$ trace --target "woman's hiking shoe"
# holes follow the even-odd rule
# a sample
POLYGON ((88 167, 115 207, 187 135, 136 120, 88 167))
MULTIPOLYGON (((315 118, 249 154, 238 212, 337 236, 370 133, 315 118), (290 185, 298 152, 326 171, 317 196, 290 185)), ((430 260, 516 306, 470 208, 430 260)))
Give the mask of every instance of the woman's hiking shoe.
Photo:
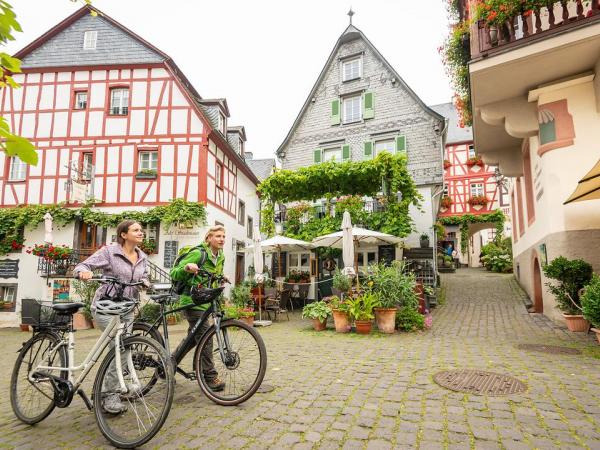
POLYGON ((127 406, 121 402, 119 394, 113 393, 109 394, 104 398, 102 406, 105 411, 111 414, 120 414, 127 411, 127 406))

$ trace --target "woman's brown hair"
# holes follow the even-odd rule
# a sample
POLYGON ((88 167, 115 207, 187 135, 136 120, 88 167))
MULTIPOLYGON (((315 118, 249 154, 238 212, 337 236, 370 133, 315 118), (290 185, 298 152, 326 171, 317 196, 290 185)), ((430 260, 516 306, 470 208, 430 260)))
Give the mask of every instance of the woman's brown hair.
POLYGON ((128 233, 130 227, 135 224, 138 224, 138 222, 133 220, 125 220, 118 224, 116 231, 117 235, 117 242, 122 246, 124 245, 125 241, 121 235, 123 233, 128 233))

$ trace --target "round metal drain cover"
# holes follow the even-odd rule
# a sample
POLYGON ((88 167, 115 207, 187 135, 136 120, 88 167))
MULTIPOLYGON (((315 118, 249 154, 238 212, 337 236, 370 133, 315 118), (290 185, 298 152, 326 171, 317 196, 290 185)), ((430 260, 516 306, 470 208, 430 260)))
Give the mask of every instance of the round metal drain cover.
POLYGON ((433 376, 433 380, 441 386, 454 391, 484 395, 496 396, 501 395, 508 395, 523 392, 526 390, 525 384, 517 379, 507 375, 479 370, 463 369, 439 372, 433 376))
POLYGON ((551 345, 529 344, 521 344, 516 347, 519 349, 554 354, 567 354, 578 355, 582 353, 579 349, 566 347, 556 346, 551 345))

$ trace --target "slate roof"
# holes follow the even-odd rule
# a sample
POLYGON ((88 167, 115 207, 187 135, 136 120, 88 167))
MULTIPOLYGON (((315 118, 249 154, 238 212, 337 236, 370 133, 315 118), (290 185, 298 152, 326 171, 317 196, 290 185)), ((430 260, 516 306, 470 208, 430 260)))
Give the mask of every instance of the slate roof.
POLYGON ((443 104, 433 105, 429 107, 449 120, 446 140, 446 144, 451 144, 463 142, 473 141, 472 127, 467 127, 461 128, 459 125, 459 119, 457 111, 453 103, 445 103, 443 104))
POLYGON ((257 178, 262 181, 266 178, 271 175, 274 165, 275 167, 276 162, 274 158, 270 158, 266 159, 246 159, 246 163, 250 168, 257 178))

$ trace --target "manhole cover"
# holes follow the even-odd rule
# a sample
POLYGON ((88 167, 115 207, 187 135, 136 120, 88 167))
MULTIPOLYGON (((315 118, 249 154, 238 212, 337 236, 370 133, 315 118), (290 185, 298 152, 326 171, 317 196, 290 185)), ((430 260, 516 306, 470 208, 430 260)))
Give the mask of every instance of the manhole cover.
POLYGON ((492 396, 499 395, 507 395, 526 391, 525 384, 513 377, 501 374, 477 370, 461 369, 459 370, 450 370, 437 373, 433 376, 433 380, 441 386, 454 391, 461 392, 492 396))
POLYGON ((550 345, 532 344, 521 344, 516 347, 519 349, 554 354, 567 354, 578 355, 582 353, 579 349, 564 347, 550 345))

